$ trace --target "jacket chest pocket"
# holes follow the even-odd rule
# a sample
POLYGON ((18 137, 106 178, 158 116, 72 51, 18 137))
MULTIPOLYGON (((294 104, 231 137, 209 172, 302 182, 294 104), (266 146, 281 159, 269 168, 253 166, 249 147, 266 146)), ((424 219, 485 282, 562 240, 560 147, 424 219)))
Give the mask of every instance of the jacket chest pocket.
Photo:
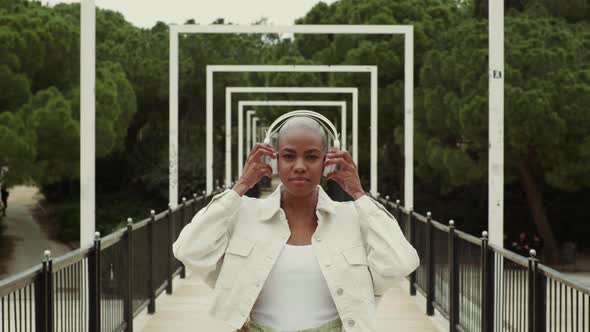
POLYGON ((231 238, 225 251, 223 261, 218 280, 216 284, 216 288, 232 288, 237 279, 245 276, 245 268, 255 245, 255 241, 249 239, 235 234, 231 238))
POLYGON ((349 288, 353 286, 352 292, 358 294, 359 297, 366 298, 373 295, 372 286, 372 278, 370 272, 366 252, 362 243, 342 250, 341 253, 346 263, 345 266, 346 271, 344 271, 346 277, 344 278, 349 282, 350 280, 349 288))

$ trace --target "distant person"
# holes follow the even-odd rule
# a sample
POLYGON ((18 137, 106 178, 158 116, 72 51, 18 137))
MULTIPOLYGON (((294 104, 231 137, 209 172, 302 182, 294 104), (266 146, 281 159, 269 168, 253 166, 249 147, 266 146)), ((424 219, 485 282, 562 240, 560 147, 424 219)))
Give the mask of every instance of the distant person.
POLYGON ((3 205, 2 210, 2 215, 6 217, 7 201, 9 194, 8 190, 3 186, 0 190, 0 194, 3 205))
POLYGON ((524 256, 529 256, 529 252, 530 246, 527 239, 526 234, 525 232, 521 232, 519 235, 519 239, 515 242, 515 251, 520 254, 524 256))

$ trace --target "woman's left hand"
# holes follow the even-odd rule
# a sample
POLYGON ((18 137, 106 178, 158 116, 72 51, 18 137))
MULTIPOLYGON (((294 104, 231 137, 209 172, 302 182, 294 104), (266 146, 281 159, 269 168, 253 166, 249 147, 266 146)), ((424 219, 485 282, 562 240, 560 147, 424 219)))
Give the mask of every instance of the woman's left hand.
POLYGON ((340 169, 327 174, 327 179, 336 181, 354 200, 356 200, 366 194, 365 193, 361 185, 357 167, 348 151, 332 150, 328 151, 326 160, 324 164, 325 167, 331 165, 336 165, 340 166, 340 169))

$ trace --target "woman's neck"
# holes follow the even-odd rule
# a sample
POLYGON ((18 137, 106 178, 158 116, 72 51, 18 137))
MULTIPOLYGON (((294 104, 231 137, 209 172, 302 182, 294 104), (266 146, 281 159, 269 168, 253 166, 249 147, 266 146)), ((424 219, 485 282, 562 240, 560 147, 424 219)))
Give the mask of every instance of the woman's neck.
POLYGON ((315 211, 317 206, 318 196, 318 191, 316 190, 312 191, 309 195, 303 196, 295 196, 291 194, 286 190, 281 191, 281 206, 286 212, 293 213, 299 216, 302 215, 315 215, 315 211))

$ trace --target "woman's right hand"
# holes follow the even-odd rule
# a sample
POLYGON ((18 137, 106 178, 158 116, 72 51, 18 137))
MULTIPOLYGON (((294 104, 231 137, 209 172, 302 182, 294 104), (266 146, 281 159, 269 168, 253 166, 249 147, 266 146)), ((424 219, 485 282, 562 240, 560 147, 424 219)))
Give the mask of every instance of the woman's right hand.
POLYGON ((242 195, 256 184, 264 175, 271 177, 272 175, 272 167, 261 160, 265 156, 276 159, 275 149, 271 144, 257 143, 253 148, 246 161, 243 170, 242 175, 233 188, 238 194, 242 195))

